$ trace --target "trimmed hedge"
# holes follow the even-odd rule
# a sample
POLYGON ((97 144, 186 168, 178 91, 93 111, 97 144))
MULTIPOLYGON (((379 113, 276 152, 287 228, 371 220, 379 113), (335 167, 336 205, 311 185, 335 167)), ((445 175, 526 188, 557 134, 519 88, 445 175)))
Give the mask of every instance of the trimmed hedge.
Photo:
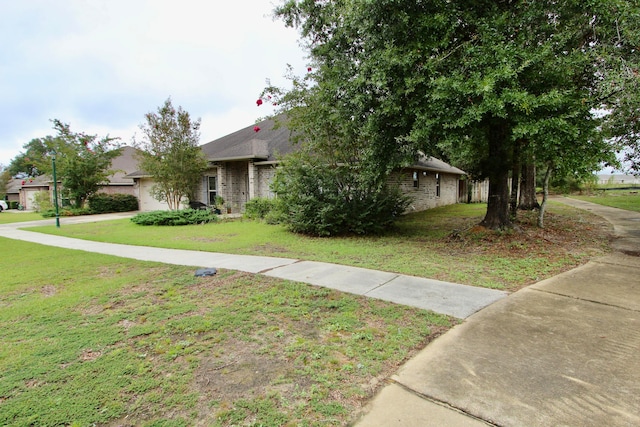
MULTIPOLYGON (((90 209, 86 208, 64 208, 59 210, 59 216, 62 217, 80 216, 85 215, 90 215, 94 213, 90 209)), ((56 215, 55 209, 48 209, 40 212, 40 214, 45 218, 54 218, 56 215)))
POLYGON ((89 197, 88 201, 91 211, 96 214, 105 213, 135 211, 139 209, 137 198, 135 196, 126 194, 112 194, 98 193, 89 197))
POLYGON ((218 218, 216 214, 208 210, 198 210, 189 208, 175 211, 156 211, 140 213, 131 218, 131 221, 139 225, 173 226, 199 224, 203 224, 217 221, 218 218))

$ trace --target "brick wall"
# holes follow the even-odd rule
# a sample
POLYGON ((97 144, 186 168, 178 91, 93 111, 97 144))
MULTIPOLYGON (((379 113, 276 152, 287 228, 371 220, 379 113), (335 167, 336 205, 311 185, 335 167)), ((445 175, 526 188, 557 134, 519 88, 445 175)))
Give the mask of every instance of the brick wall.
POLYGON ((272 198, 275 196, 271 190, 270 185, 274 178, 276 171, 275 166, 271 165, 261 165, 256 167, 256 192, 255 196, 265 198, 272 198))
POLYGON ((410 169, 406 169, 401 172, 392 174, 392 181, 400 183, 401 190, 413 199, 408 209, 409 212, 414 211, 420 211, 446 205, 455 204, 458 200, 459 176, 450 174, 441 173, 437 174, 430 171, 422 171, 410 169), (440 191, 438 196, 437 183, 437 176, 439 176, 440 191))

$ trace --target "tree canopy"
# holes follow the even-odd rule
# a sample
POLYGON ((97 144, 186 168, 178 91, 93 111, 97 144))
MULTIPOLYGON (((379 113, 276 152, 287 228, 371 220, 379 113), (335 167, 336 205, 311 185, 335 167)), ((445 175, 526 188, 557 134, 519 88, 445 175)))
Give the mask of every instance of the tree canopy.
POLYGON ((13 159, 8 169, 12 176, 37 176, 45 174, 52 176, 52 155, 56 155, 56 167, 57 177, 62 186, 62 192, 71 198, 77 207, 82 207, 89 196, 95 194, 108 180, 109 176, 113 173, 110 169, 112 159, 120 154, 118 147, 118 139, 107 136, 100 138, 96 135, 72 132, 69 124, 54 118, 53 122, 57 135, 33 139, 22 147, 26 150, 13 159))
POLYGON ((174 108, 169 97, 155 113, 151 112, 145 115, 146 122, 140 126, 144 136, 141 141, 136 141, 135 145, 141 150, 139 167, 154 178, 153 196, 158 200, 167 202, 170 209, 175 210, 179 208, 180 203, 184 197, 193 199, 195 188, 207 166, 207 162, 199 146, 199 137, 200 119, 192 120, 188 112, 184 111, 182 107, 174 108))
POLYGON ((53 136, 47 136, 42 138, 35 138, 23 145, 24 151, 19 153, 16 157, 13 158, 8 168, 9 173, 13 176, 20 177, 35 177, 41 175, 50 168, 48 154, 54 147, 58 147, 59 143, 53 136))
MULTIPOLYGON (((54 140, 58 142, 50 153, 55 153, 57 165, 57 175, 60 180, 64 193, 68 194, 75 203, 75 207, 83 207, 87 198, 98 192, 102 186, 108 183, 108 178, 115 172, 110 169, 112 160, 120 154, 118 146, 118 139, 107 136, 99 139, 97 135, 88 135, 82 132, 78 133, 72 132, 69 125, 56 119, 52 121, 58 134, 54 140)), ((52 172, 48 163, 41 166, 40 169, 48 173, 52 172)))
MULTIPOLYGON (((481 0, 454 2, 446 0, 287 0, 274 11, 287 25, 297 27, 308 49, 314 68, 306 85, 294 85, 294 90, 276 94, 276 101, 295 115, 297 110, 302 123, 319 122, 336 130, 344 145, 358 148, 367 171, 385 171, 405 164, 420 151, 442 156, 466 170, 475 178, 489 178, 490 184, 488 209, 483 224, 491 228, 509 227, 507 179, 516 159, 525 153, 543 160, 550 168, 570 170, 597 168, 600 162, 612 161, 613 146, 602 137, 603 121, 615 117, 624 123, 623 99, 602 83, 615 81, 619 89, 627 87, 638 78, 620 78, 623 67, 637 63, 639 4, 621 0, 563 0, 505 1, 481 0), (609 117, 595 114, 596 109, 610 111, 609 117), (515 150, 521 143, 528 150, 515 150)), ((629 137, 629 127, 616 127, 629 137)), ((307 131, 303 125, 296 130, 307 131)))

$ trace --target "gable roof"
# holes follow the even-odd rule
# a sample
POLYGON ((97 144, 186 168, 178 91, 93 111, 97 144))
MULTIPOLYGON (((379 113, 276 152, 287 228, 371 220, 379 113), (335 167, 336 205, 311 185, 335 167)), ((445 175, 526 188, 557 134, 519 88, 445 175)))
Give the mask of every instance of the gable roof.
POLYGON ((260 161, 273 162, 277 161, 280 156, 288 154, 299 148, 291 142, 291 132, 280 117, 276 127, 276 121, 269 119, 246 127, 223 137, 219 138, 201 146, 206 159, 212 162, 236 160, 247 160, 251 159, 260 161))
MULTIPOLYGON (((291 142, 291 132, 286 126, 286 119, 281 115, 275 121, 270 119, 262 121, 200 146, 207 159, 212 162, 221 161, 248 160, 252 159, 261 162, 276 162, 279 157, 298 150, 299 146, 291 142)), ((409 167, 416 169, 440 173, 446 173, 464 175, 465 172, 439 159, 422 154, 416 162, 409 167)), ((139 177, 146 176, 141 172, 139 177)))
POLYGON ((119 155, 112 159, 110 169, 116 172, 109 177, 109 185, 133 185, 133 179, 127 175, 138 171, 138 163, 135 157, 138 150, 136 148, 129 146, 122 147, 119 155))

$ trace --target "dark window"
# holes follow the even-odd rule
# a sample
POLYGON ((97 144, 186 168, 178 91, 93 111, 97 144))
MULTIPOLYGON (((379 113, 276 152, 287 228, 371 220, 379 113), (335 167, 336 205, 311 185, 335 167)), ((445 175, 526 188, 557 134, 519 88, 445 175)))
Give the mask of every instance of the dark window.
POLYGON ((418 188, 419 186, 419 175, 417 171, 414 171, 413 174, 413 186, 414 188, 418 188))
POLYGON ((437 173, 435 174, 436 182, 436 197, 440 197, 440 177, 439 173, 437 173))

